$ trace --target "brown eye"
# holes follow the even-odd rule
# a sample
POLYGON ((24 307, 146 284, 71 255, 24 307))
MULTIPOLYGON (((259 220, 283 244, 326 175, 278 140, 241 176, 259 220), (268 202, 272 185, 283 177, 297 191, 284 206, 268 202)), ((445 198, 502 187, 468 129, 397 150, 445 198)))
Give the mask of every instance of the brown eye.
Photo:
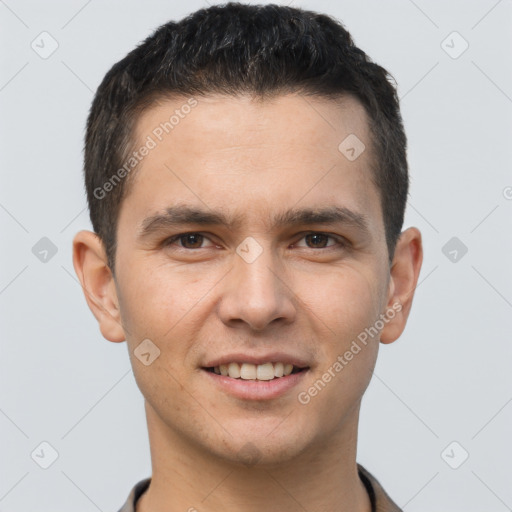
POLYGON ((207 248, 208 246, 204 242, 210 242, 209 247, 213 245, 209 238, 204 235, 199 233, 192 232, 190 233, 181 233, 170 238, 164 241, 163 245, 167 247, 171 247, 174 249, 190 249, 188 250, 207 248))
POLYGON ((329 238, 332 238, 330 236, 320 233, 312 233, 314 234, 309 234, 304 237, 307 242, 311 244, 313 248, 322 248, 326 247, 327 242, 329 238))
POLYGON ((345 245, 343 238, 333 236, 325 233, 319 232, 312 232, 304 235, 299 241, 299 243, 293 244, 297 247, 307 248, 314 249, 335 249, 337 245, 339 248, 343 248, 345 245), (302 243, 303 240, 306 243, 302 243))
POLYGON ((196 249, 201 247, 204 238, 203 235, 192 233, 190 234, 186 234, 179 237, 182 247, 192 249, 196 249))

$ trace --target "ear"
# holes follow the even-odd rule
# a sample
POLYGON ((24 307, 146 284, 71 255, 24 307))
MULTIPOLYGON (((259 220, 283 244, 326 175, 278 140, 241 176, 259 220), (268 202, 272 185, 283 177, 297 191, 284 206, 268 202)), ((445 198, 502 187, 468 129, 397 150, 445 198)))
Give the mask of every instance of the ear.
POLYGON ((412 304, 413 298, 419 275, 423 258, 423 254, 421 234, 417 228, 412 227, 402 232, 397 242, 393 259, 391 266, 387 308, 387 316, 389 320, 382 329, 380 341, 385 344, 391 343, 400 337, 405 327, 412 304), (390 316, 393 310, 394 315, 390 316))
POLYGON ((107 340, 114 342, 120 342, 126 339, 121 322, 118 297, 113 276, 110 269, 102 241, 96 234, 90 231, 81 231, 75 235, 73 242, 73 262, 74 268, 82 287, 88 305, 99 324, 100 331, 107 340))

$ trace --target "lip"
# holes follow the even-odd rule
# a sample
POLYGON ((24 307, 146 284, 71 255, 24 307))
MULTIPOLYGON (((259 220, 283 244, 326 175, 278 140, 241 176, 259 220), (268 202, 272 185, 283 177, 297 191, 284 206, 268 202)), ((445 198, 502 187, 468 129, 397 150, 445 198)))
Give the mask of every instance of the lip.
MULTIPOLYGON (((227 376, 218 375, 203 368, 200 370, 207 378, 211 379, 212 384, 217 387, 222 391, 230 395, 243 400, 269 400, 277 398, 285 394, 298 385, 309 371, 309 369, 305 369, 299 372, 291 374, 287 376, 279 377, 269 381, 248 380, 231 378, 227 376)), ((229 361, 237 361, 232 359, 229 361)))
POLYGON ((208 361, 201 367, 208 368, 218 366, 222 364, 228 364, 232 362, 243 363, 249 363, 258 365, 270 362, 272 363, 281 362, 285 364, 288 363, 296 367, 302 368, 310 367, 306 360, 291 354, 288 354, 284 352, 268 352, 264 354, 250 354, 242 352, 228 354, 208 361))

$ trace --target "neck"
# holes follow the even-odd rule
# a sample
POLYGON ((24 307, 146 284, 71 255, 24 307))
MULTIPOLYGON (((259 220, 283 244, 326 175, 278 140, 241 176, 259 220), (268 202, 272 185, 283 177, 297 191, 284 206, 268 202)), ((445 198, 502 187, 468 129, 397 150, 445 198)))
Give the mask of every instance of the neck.
POLYGON ((371 508, 368 494, 358 475, 356 457, 358 409, 336 438, 310 448, 299 456, 278 465, 239 465, 210 455, 169 430, 146 401, 146 410, 151 451, 152 475, 150 486, 137 502, 136 512, 211 512, 226 511, 249 512, 291 512, 317 510, 329 510, 339 512, 370 512, 371 508))

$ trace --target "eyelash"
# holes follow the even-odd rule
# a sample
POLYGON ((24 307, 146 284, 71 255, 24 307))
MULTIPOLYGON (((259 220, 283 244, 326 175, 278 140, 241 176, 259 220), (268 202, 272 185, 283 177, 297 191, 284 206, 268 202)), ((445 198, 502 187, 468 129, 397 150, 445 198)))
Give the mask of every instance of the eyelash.
MULTIPOLYGON (((316 248, 312 247, 304 247, 304 248, 313 250, 318 251, 319 249, 328 250, 343 248, 348 247, 348 242, 344 239, 327 233, 314 231, 311 231, 304 234, 299 240, 299 241, 303 239, 309 235, 319 235, 326 236, 331 239, 338 243, 329 246, 316 248)), ((165 240, 163 243, 164 246, 168 246, 172 245, 175 241, 179 240, 189 235, 199 235, 206 239, 210 239, 207 236, 199 232, 189 232, 185 233, 181 233, 173 236, 165 240)), ((203 249, 203 247, 192 249, 180 246, 178 248, 187 251, 193 251, 203 249)))

